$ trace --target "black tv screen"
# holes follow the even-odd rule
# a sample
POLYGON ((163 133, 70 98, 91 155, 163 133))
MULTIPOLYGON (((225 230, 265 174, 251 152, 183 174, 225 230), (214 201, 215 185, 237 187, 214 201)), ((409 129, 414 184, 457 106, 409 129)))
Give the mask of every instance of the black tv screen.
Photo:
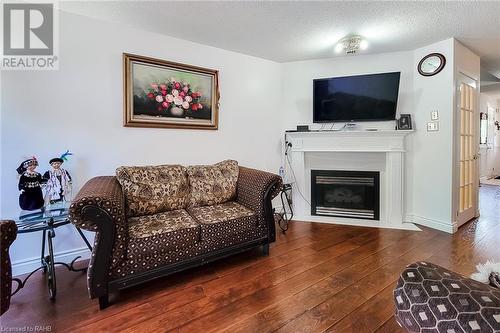
POLYGON ((314 123, 344 121, 383 121, 395 119, 399 87, 400 76, 400 72, 387 73, 318 79, 313 80, 313 119, 314 123))

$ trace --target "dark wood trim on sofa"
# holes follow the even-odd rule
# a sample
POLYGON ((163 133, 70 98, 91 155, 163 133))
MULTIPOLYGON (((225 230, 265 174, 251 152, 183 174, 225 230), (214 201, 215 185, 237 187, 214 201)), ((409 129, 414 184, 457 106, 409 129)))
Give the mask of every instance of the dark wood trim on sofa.
POLYGON ((267 189, 264 196, 265 207, 264 208, 265 220, 267 221, 268 239, 268 244, 276 241, 276 231, 273 211, 272 206, 273 193, 275 193, 277 186, 281 186, 281 181, 276 181, 270 185, 267 189))
POLYGON ((82 209, 82 214, 86 219, 94 221, 98 227, 95 237, 96 238, 89 269, 91 273, 88 276, 88 287, 92 298, 99 298, 100 309, 102 309, 108 306, 108 285, 109 269, 111 262, 113 246, 115 238, 115 224, 111 216, 104 209, 94 206, 87 206, 82 209))

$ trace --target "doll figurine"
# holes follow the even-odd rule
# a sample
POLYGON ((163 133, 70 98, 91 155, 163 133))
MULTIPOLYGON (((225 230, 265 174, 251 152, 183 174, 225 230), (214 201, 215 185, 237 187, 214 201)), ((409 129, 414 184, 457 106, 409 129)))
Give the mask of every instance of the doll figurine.
POLYGON ((18 188, 20 192, 19 203, 22 210, 34 210, 41 209, 44 205, 44 200, 41 187, 44 181, 40 173, 36 172, 35 170, 38 165, 38 160, 34 157, 26 160, 17 168, 18 175, 20 175, 18 188))
POLYGON ((69 173, 65 169, 61 168, 61 166, 67 158, 68 156, 73 154, 68 151, 60 157, 54 158, 49 161, 50 166, 51 165, 52 169, 46 172, 43 177, 47 182, 45 190, 46 190, 46 196, 45 200, 51 203, 51 204, 62 201, 70 201, 71 199, 72 179, 69 173))

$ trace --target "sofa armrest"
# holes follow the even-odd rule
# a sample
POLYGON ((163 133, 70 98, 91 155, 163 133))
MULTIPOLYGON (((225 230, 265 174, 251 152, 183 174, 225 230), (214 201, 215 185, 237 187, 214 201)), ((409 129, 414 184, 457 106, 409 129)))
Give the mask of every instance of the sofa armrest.
POLYGON ((272 207, 271 200, 278 194, 282 187, 282 179, 277 175, 271 173, 244 167, 239 167, 239 172, 237 186, 237 196, 236 201, 257 213, 259 223, 264 222, 263 225, 267 225, 269 229, 270 241, 275 241, 275 234, 274 217, 272 211, 272 207))
POLYGON ((17 236, 17 226, 13 220, 0 220, 0 236, 1 234, 0 240, 1 248, 2 250, 7 249, 7 250, 16 238, 17 236))
POLYGON ((111 176, 102 176, 90 179, 80 190, 77 194, 70 207, 69 214, 70 221, 78 227, 85 230, 92 231, 98 231, 99 227, 96 220, 83 214, 86 207, 93 206, 100 209, 109 214, 113 221, 117 225, 122 225, 126 224, 125 211, 125 199, 121 187, 115 177, 111 176))
POLYGON ((85 230, 96 232, 92 256, 88 271, 88 285, 91 298, 99 297, 107 293, 107 282, 110 269, 118 265, 125 259, 128 242, 128 226, 125 214, 125 198, 120 185, 114 176, 101 176, 89 180, 79 191, 70 207, 69 219, 75 226, 85 230))
POLYGON ((10 220, 0 220, 0 269, 1 273, 0 280, 1 285, 0 290, 1 297, 0 304, 0 315, 4 313, 9 308, 10 302, 10 298, 12 291, 12 271, 9 253, 9 248, 10 246, 16 238, 17 234, 17 227, 14 221, 10 220))

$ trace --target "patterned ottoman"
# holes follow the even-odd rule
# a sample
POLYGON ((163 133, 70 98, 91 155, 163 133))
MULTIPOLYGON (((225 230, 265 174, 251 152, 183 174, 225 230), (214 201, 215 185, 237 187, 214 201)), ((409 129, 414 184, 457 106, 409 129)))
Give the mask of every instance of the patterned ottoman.
POLYGON ((394 292, 394 298, 396 309, 395 317, 400 325, 410 332, 420 332, 424 333, 431 332, 449 333, 470 332, 500 332, 500 290, 476 281, 428 262, 418 262, 410 265, 402 272, 394 292))

